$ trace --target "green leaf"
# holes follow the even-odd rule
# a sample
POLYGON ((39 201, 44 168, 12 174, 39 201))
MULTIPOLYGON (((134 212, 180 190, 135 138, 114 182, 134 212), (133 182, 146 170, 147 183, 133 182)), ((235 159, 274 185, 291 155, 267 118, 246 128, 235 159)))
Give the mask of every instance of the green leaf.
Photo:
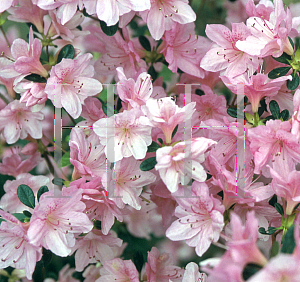
POLYGON ((155 152, 160 148, 161 148, 159 144, 154 141, 152 141, 152 142, 148 147, 147 153, 148 152, 155 152))
POLYGON ((33 192, 31 188, 28 186, 24 184, 22 184, 18 186, 17 193, 18 197, 23 204, 31 208, 34 208, 35 206, 35 197, 33 192))
POLYGON ((45 267, 49 265, 52 259, 52 253, 51 251, 44 248, 43 247, 42 254, 43 254, 42 259, 43 266, 45 267))
POLYGON ((0 218, 0 226, 2 221, 7 221, 1 217, 0 218))
POLYGON ((28 75, 25 77, 23 77, 27 80, 38 83, 45 83, 48 81, 45 78, 37 74, 33 74, 35 73, 28 75))
POLYGON ((272 246, 270 254, 270 258, 274 257, 278 254, 279 250, 279 242, 275 241, 272 246))
POLYGON ((269 107, 272 114, 275 119, 280 119, 280 109, 278 103, 274 100, 272 100, 271 102, 270 100, 269 107))
POLYGON ((160 138, 156 139, 162 144, 163 144, 163 140, 160 138))
POLYGON ((150 158, 149 158, 143 161, 140 165, 140 169, 143 171, 148 171, 154 168, 157 163, 156 161, 156 157, 152 157, 150 158))
POLYGON ((268 227, 268 235, 272 235, 274 233, 278 230, 276 227, 268 227))
POLYGON ((260 234, 262 234, 266 235, 267 233, 264 227, 260 227, 258 230, 260 234))
POLYGON ((71 165, 70 158, 70 151, 67 152, 62 156, 61 165, 60 167, 64 167, 70 165, 71 165))
POLYGON ((283 121, 287 121, 289 118, 289 111, 287 109, 283 110, 280 114, 280 119, 281 117, 283 121))
POLYGON ((262 266, 257 265, 252 263, 248 263, 245 267, 242 274, 243 279, 246 280, 248 279, 260 270, 262 269, 262 266))
POLYGON ((177 124, 172 133, 172 139, 174 137, 178 129, 178 125, 177 124))
POLYGON ((274 194, 271 199, 270 199, 268 203, 270 203, 268 204, 272 206, 275 207, 275 203, 277 203, 277 196, 278 195, 274 194))
POLYGON ((245 112, 245 116, 248 122, 252 124, 254 123, 254 116, 250 114, 245 112))
POLYGON ((133 258, 133 262, 135 265, 138 272, 140 273, 142 269, 145 262, 144 259, 143 255, 141 251, 136 251, 134 254, 133 258))
POLYGON ((265 125, 267 121, 271 120, 275 120, 275 118, 271 115, 267 117, 263 120, 263 121, 265 125))
POLYGON ((291 68, 290 66, 288 67, 282 67, 276 68, 271 71, 268 73, 268 77, 271 79, 275 79, 282 76, 285 76, 291 68))
POLYGON ((284 211, 282 205, 278 203, 275 203, 274 206, 277 211, 280 215, 284 216, 284 211))
POLYGON ((54 178, 53 177, 52 182, 54 185, 63 186, 64 179, 60 178, 54 178))
POLYGON ((291 90, 295 90, 299 85, 299 76, 297 72, 294 72, 290 75, 292 75, 292 80, 287 80, 287 84, 286 84, 288 89, 291 90))
POLYGON ((148 74, 150 74, 152 78, 153 82, 157 79, 158 75, 158 74, 154 68, 155 67, 151 66, 150 67, 148 70, 148 74))
POLYGON ((195 92, 195 94, 201 96, 205 95, 205 92, 204 91, 200 89, 196 89, 195 92))
POLYGON ((228 115, 232 117, 237 118, 237 108, 228 108, 227 111, 228 115))
POLYGON ((151 45, 148 39, 144 35, 140 35, 142 36, 139 36, 139 41, 142 47, 147 51, 151 52, 151 45))
POLYGON ((103 21, 100 20, 100 25, 103 32, 108 36, 112 36, 117 33, 119 22, 116 24, 111 26, 107 26, 107 24, 103 21))
POLYGON ((101 221, 97 220, 95 220, 94 223, 94 227, 99 230, 101 230, 101 221))
POLYGON ((75 55, 75 51, 74 47, 70 44, 66 45, 61 49, 61 50, 58 55, 57 60, 57 64, 61 62, 63 58, 68 59, 73 59, 75 55))
POLYGON ((282 244, 281 253, 292 254, 294 250, 295 246, 294 231, 294 225, 292 225, 287 231, 282 241, 282 244))
POLYGON ((289 37, 288 36, 289 41, 293 48, 294 50, 295 48, 294 43, 292 39, 289 37))
POLYGON ((18 219, 19 221, 24 222, 24 219, 27 217, 22 213, 13 213, 12 215, 18 219))
POLYGON ((41 186, 38 191, 37 195, 37 199, 39 203, 39 200, 42 194, 44 194, 44 193, 49 191, 48 187, 46 186, 41 186))
POLYGON ((23 213, 26 217, 31 218, 32 215, 29 211, 25 210, 24 209, 23 213))
POLYGON ((280 57, 276 58, 272 56, 273 59, 281 63, 288 64, 289 66, 289 61, 293 60, 292 59, 291 56, 285 53, 283 53, 280 57))

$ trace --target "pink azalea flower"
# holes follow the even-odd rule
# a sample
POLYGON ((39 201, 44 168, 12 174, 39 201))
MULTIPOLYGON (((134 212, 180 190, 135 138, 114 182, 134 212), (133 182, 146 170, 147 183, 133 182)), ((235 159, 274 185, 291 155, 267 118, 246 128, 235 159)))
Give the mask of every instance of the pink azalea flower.
POLYGON ((1 210, 0 211, 0 215, 5 221, 1 221, 0 232, 0 242, 1 246, 0 265, 0 269, 3 269, 9 266, 11 266, 17 269, 25 269, 26 276, 30 281, 35 268, 36 262, 40 260, 42 256, 42 250, 41 246, 35 246, 29 243, 29 240, 27 234, 27 228, 25 224, 23 224, 12 215, 1 210))
POLYGON ((33 24, 38 30, 42 34, 44 30, 43 23, 43 17, 48 14, 48 13, 32 3, 32 1, 23 0, 19 0, 19 6, 11 8, 10 7, 9 13, 12 14, 8 16, 8 19, 12 21, 19 22, 29 22, 33 24))
POLYGON ((172 133, 176 126, 181 123, 186 119, 190 119, 192 115, 195 110, 194 108, 196 104, 195 102, 192 102, 180 109, 175 103, 171 97, 166 97, 159 99, 148 99, 145 106, 140 107, 144 113, 149 119, 152 125, 159 128, 164 132, 166 143, 169 144, 171 143, 172 133))
POLYGON ((185 240, 187 244, 192 247, 196 247, 195 251, 198 256, 202 256, 207 250, 212 242, 217 242, 224 225, 224 221, 223 214, 225 210, 224 206, 215 198, 209 194, 208 186, 204 183, 200 183, 195 180, 192 185, 193 191, 193 197, 188 198, 180 197, 176 199, 179 205, 175 210, 175 214, 179 219, 172 223, 172 225, 166 230, 166 235, 169 239, 174 241, 185 240))
POLYGON ((94 68, 89 63, 92 57, 91 53, 78 56, 76 59, 62 59, 62 61, 51 69, 50 77, 47 81, 45 91, 55 107, 59 108, 64 107, 67 112, 74 118, 78 118, 80 116, 82 109, 82 105, 87 97, 95 95, 102 91, 102 84, 98 80, 91 78, 94 74, 94 68), (61 95, 61 104, 58 103, 57 95, 61 95))
POLYGON ((115 25, 119 21, 119 17, 130 12, 131 10, 136 11, 142 11, 150 9, 150 0, 133 0, 129 1, 123 0, 96 0, 98 1, 83 0, 83 2, 88 14, 93 14, 97 13, 98 18, 103 21, 109 26, 115 25))
POLYGON ((300 145, 295 136, 290 132, 291 128, 291 124, 288 122, 283 122, 279 120, 271 120, 266 122, 266 126, 258 126, 258 127, 249 129, 250 148, 254 156, 255 168, 254 173, 258 174, 261 172, 267 177, 269 177, 269 171, 264 167, 268 164, 277 171, 287 174, 295 168, 295 164, 300 161, 300 145))
POLYGON ((188 0, 167 0, 163 1, 157 0, 151 0, 151 6, 150 10, 147 10, 143 12, 140 12, 142 19, 146 22, 149 29, 151 35, 155 40, 159 40, 163 35, 166 30, 171 30, 173 22, 177 22, 181 24, 184 24, 192 22, 196 20, 196 15, 192 9, 188 4, 188 0))
POLYGON ((118 94, 121 100, 125 102, 130 104, 128 110, 132 107, 139 107, 146 104, 146 102, 150 97, 153 91, 153 87, 152 83, 151 76, 145 72, 141 73, 136 80, 136 82, 131 78, 127 79, 125 75, 122 67, 118 67, 117 70, 120 81, 117 84, 117 88, 118 94))
POLYGON ((281 253, 275 257, 271 258, 268 264, 262 269, 249 278, 246 282, 262 282, 260 281, 269 282, 279 282, 283 281, 296 282, 300 280, 299 258, 293 256, 289 254, 281 253))
POLYGON ((293 210, 300 200, 300 192, 298 184, 299 182, 300 176, 300 172, 295 170, 291 171, 287 176, 287 178, 283 177, 277 172, 274 169, 270 168, 270 173, 273 179, 271 183, 272 188, 274 192, 277 196, 281 197, 287 201, 286 208, 286 213, 287 215, 291 215, 293 211, 293 210))
POLYGON ((11 47, 11 54, 15 60, 14 67, 15 71, 22 74, 28 74, 33 73, 38 74, 44 77, 48 77, 48 73, 46 69, 41 65, 40 58, 42 50, 42 43, 37 38, 33 39, 33 33, 32 28, 30 28, 29 35, 29 44, 24 40, 19 38, 15 39, 11 47))
POLYGON ((3 109, 0 112, 0 130, 4 129, 3 134, 4 138, 8 144, 12 144, 16 142, 19 138, 24 139, 29 135, 34 139, 38 139, 42 138, 42 127, 40 122, 44 117, 42 113, 38 112, 32 112, 30 108, 26 107, 24 103, 20 103, 20 100, 15 100, 10 103, 3 109))
POLYGON ((242 51, 238 47, 236 43, 240 40, 244 40, 251 35, 250 30, 246 27, 244 23, 232 23, 232 32, 226 27, 219 24, 215 24, 207 25, 206 30, 205 29, 207 37, 217 44, 212 46, 212 47, 203 58, 200 65, 205 70, 214 72, 221 71, 221 75, 229 77, 234 77, 244 73, 247 71, 252 75, 257 68, 261 61, 256 56, 252 56, 242 51))
POLYGON ((48 98, 47 99, 47 95, 45 92, 45 88, 46 84, 44 83, 24 82, 25 83, 21 83, 19 87, 21 88, 22 86, 22 90, 18 91, 20 93, 24 92, 23 93, 19 102, 26 103, 27 108, 35 105, 44 105, 48 98))
POLYGON ((10 8, 10 7, 18 4, 18 0, 4 0, 6 1, 1 1, 0 4, 0 13, 4 12, 5 11, 10 8))
POLYGON ((136 159, 142 159, 146 156, 147 148, 152 142, 151 133, 152 128, 147 117, 143 116, 141 111, 138 109, 132 109, 129 111, 125 111, 108 118, 104 118, 99 120, 93 124, 93 131, 99 136, 101 144, 106 146, 105 149, 105 154, 109 161, 114 162, 132 156, 136 159), (108 153, 106 145, 112 142, 115 144, 114 149, 114 156, 108 153))
POLYGON ((257 112, 259 106, 260 100, 264 97, 271 97, 275 96, 286 81, 292 79, 291 75, 287 76, 280 77, 275 79, 269 79, 267 74, 257 73, 259 74, 254 75, 250 77, 247 75, 241 75, 235 79, 229 78, 225 76, 221 76, 221 78, 224 83, 233 93, 238 94, 238 90, 237 84, 243 84, 243 93, 248 99, 251 104, 253 113, 257 112))
POLYGON ((197 264, 193 262, 191 262, 186 265, 184 274, 182 282, 206 282, 207 276, 205 273, 201 273, 199 272, 199 268, 197 264))
POLYGON ((175 23, 172 26, 171 30, 165 32, 162 45, 160 47, 161 51, 164 55, 166 60, 169 64, 168 68, 174 73, 177 73, 178 68, 186 73, 194 76, 203 78, 205 74, 204 70, 200 68, 200 61, 202 58, 201 53, 202 55, 203 51, 209 43, 207 39, 203 37, 196 36, 194 30, 195 24, 193 23, 182 25, 175 23))
POLYGON ((104 263, 103 268, 100 269, 100 272, 101 276, 94 282, 112 282, 110 281, 126 282, 130 281, 131 282, 139 282, 139 275, 137 271, 135 266, 131 260, 122 260, 119 258, 115 258, 104 263))
POLYGON ((0 207, 4 210, 11 213, 22 213, 23 210, 27 210, 31 212, 34 210, 24 205, 19 199, 17 195, 17 190, 19 185, 23 184, 28 186, 34 191, 36 202, 37 200, 37 193, 40 187, 46 185, 44 186, 49 186, 49 178, 41 175, 39 176, 34 176, 28 173, 22 173, 16 177, 16 180, 7 180, 3 186, 5 193, 2 197, 0 201, 0 207))
POLYGON ((249 0, 246 5, 246 11, 249 17, 260 17, 264 19, 269 21, 270 18, 270 14, 274 11, 274 4, 270 1, 261 1, 256 5, 255 5, 253 0, 249 0))
POLYGON ((156 156, 157 164, 155 165, 155 169, 158 170, 161 178, 169 190, 172 194, 178 190, 178 185, 179 181, 185 186, 189 181, 191 177, 200 182, 205 182, 207 175, 204 169, 200 164, 200 163, 204 162, 204 154, 209 147, 210 147, 217 142, 203 137, 199 137, 191 140, 191 146, 190 144, 191 152, 191 160, 186 160, 185 152, 187 144, 188 143, 184 141, 178 143, 173 146, 166 146, 159 148, 156 152, 156 156), (188 180, 184 181, 187 176, 188 180))
POLYGON ((75 259, 76 271, 81 272, 88 264, 92 263, 101 262, 103 265, 105 261, 110 260, 114 258, 116 253, 114 249, 116 248, 120 248, 122 244, 122 239, 117 238, 117 234, 113 231, 106 235, 105 235, 99 230, 93 230, 82 237, 77 238, 75 246, 73 248, 75 252, 76 249, 75 259))
POLYGON ((283 52, 292 55, 294 51, 292 46, 289 41, 288 36, 293 37, 297 36, 298 32, 292 28, 292 16, 290 10, 287 8, 285 12, 282 0, 275 0, 274 2, 275 10, 271 13, 269 21, 261 17, 250 17, 247 21, 247 25, 252 34, 246 38, 242 38, 236 43, 236 47, 250 55, 254 56, 258 56, 265 57, 271 55, 275 57, 281 56, 283 52))
POLYGON ((86 206, 81 200, 82 196, 82 191, 81 189, 70 195, 67 188, 63 188, 62 193, 63 196, 71 196, 64 198, 53 197, 53 192, 47 192, 42 195, 40 199, 39 204, 35 207, 30 221, 30 225, 28 231, 28 236, 30 243, 36 246, 42 245, 45 248, 50 250, 58 256, 68 256, 71 252, 75 244, 75 234, 86 233, 90 231, 93 227, 92 223, 88 218, 84 211, 86 206))
POLYGON ((231 218, 230 223, 232 230, 232 240, 228 242, 229 250, 234 261, 238 262, 244 265, 248 263, 255 263, 262 266, 266 264, 267 260, 258 248, 256 244, 258 237, 258 221, 255 216, 255 211, 247 212, 247 218, 244 226, 243 227, 242 222, 238 215, 231 211, 231 218))
MULTIPOLYGON (((29 158, 25 159, 24 158, 19 149, 15 147, 10 147, 10 149, 11 153, 4 156, 3 154, 2 163, 0 163, 0 174, 5 174, 13 176, 14 176, 16 179, 18 175, 22 173, 26 173, 33 169, 42 159, 40 153, 38 152, 33 152, 31 153, 29 158)), ((31 144, 33 143, 28 143, 31 144)))
POLYGON ((140 58, 145 56, 145 51, 139 42, 137 38, 130 39, 129 33, 126 27, 122 29, 122 36, 119 31, 115 35, 110 37, 99 31, 96 35, 99 40, 105 45, 106 51, 102 56, 95 64, 95 68, 97 73, 103 74, 107 75, 116 73, 116 67, 123 67, 125 74, 129 77, 134 77, 138 72, 142 68, 146 70, 147 66, 145 61, 140 58))
POLYGON ((86 205, 86 213, 91 220, 95 219, 101 221, 101 230, 106 236, 114 223, 115 217, 118 221, 123 222, 123 217, 122 213, 119 209, 114 201, 108 197, 107 192, 102 185, 100 178, 96 178, 88 182, 87 183, 85 178, 81 178, 70 183, 69 189, 79 188, 83 189, 82 193, 82 200, 86 205))
POLYGON ((69 143, 70 147, 70 161, 74 166, 73 175, 73 179, 79 178, 81 176, 85 176, 85 178, 90 179, 94 177, 102 176, 106 170, 106 159, 104 151, 104 146, 100 145, 98 140, 91 136, 86 138, 83 128, 73 128, 70 135, 70 139, 69 143))
POLYGON ((173 282, 177 282, 182 281, 184 270, 177 266, 172 265, 172 260, 168 253, 164 253, 160 255, 159 256, 159 252, 156 247, 152 247, 151 251, 149 252, 148 253, 148 261, 145 265, 147 277, 147 281, 150 282, 169 282, 171 278, 173 282))
POLYGON ((131 157, 132 158, 125 158, 120 161, 117 161, 114 166, 114 170, 110 173, 105 174, 102 178, 102 182, 106 189, 108 193, 108 197, 114 201, 119 208, 124 208, 126 203, 139 211, 141 208, 139 196, 141 193, 144 186, 154 182, 156 178, 154 174, 150 172, 140 170, 140 163, 131 157))

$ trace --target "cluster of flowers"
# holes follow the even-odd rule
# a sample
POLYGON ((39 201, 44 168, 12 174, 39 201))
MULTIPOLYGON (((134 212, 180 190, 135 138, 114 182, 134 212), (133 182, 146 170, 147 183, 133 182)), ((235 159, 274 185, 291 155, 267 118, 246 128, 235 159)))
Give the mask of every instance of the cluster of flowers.
MULTIPOLYGON (((3 144, 12 144, 26 139, 21 148, 4 146, 0 174, 15 177, 6 181, 3 188, 5 192, 0 201, 0 269, 11 267, 17 269, 10 274, 3 270, 0 274, 31 282, 37 262, 43 259, 49 251, 58 256, 65 257, 75 254, 75 271, 83 272, 84 282, 125 281, 173 282, 226 281, 242 282, 277 281, 300 281, 300 237, 299 233, 300 173, 297 169, 300 159, 300 88, 299 84, 300 56, 298 37, 300 30, 300 6, 295 4, 293 11, 284 6, 282 0, 239 1, 227 3, 229 28, 218 23, 206 26, 206 38, 194 34, 196 15, 187 0, 7 0, 0 2, 0 25, 3 36, 1 41, 0 82, 6 89, 1 91, 0 112, 0 128, 3 144), (154 246, 148 253, 147 262, 141 266, 120 258, 126 245, 113 230, 114 222, 125 222, 130 233, 137 237, 149 239, 151 234, 165 236, 172 241, 185 241, 200 257, 214 244, 226 250, 221 258, 214 258, 201 262, 202 270, 192 261, 183 269, 173 263, 170 254, 162 253, 154 246), (63 117, 63 122, 75 121, 69 139, 69 147, 60 165, 55 162, 53 107, 64 108, 68 115, 63 117), (13 28, 5 34, 2 27, 9 12, 8 20, 29 23, 29 43, 15 35, 13 28), (169 86, 159 75, 164 63, 174 75, 169 86), (234 92, 231 104, 221 95, 217 95, 221 84, 234 92), (132 22, 141 27, 147 25, 150 35, 135 36, 132 22), (115 83, 114 92, 103 95, 104 85, 115 83), (64 181, 61 189, 53 183, 60 179, 64 181), (41 175, 31 175, 32 168, 41 175), (51 174, 47 175, 47 165, 51 174)), ((80 281, 72 277, 73 271, 66 265, 60 272, 59 281, 80 281)))

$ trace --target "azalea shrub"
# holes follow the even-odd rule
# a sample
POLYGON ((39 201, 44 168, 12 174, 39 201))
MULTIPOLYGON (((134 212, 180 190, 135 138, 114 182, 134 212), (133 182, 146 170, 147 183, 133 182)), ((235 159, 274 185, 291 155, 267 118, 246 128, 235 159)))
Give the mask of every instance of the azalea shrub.
POLYGON ((123 281, 140 282, 249 282, 300 281, 300 236, 299 231, 300 169, 300 3, 281 0, 214 0, 210 1, 162 0, 4 0, 0 2, 0 184, 0 281, 87 282, 123 281))

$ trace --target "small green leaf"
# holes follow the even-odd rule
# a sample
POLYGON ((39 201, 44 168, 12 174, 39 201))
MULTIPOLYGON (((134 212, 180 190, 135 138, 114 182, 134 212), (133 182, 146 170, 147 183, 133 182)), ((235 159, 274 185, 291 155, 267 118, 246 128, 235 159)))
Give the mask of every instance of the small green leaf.
POLYGON ((195 94, 201 96, 205 95, 205 92, 204 91, 200 89, 196 89, 195 92, 195 94))
POLYGON ((144 35, 140 35, 142 36, 139 36, 139 41, 142 47, 147 51, 151 52, 151 45, 148 39, 144 35))
POLYGON ((272 246, 270 254, 270 258, 274 257, 278 254, 279 250, 279 242, 275 241, 272 246))
POLYGON ((228 108, 227 111, 228 115, 232 117, 237 118, 237 108, 228 108))
POLYGON ((275 119, 280 119, 280 109, 278 103, 274 100, 272 100, 271 102, 270 100, 269 107, 272 114, 275 119))
POLYGON ((258 229, 259 233, 266 235, 267 233, 264 227, 261 227, 258 229))
POLYGON ((94 223, 94 227, 99 230, 101 230, 101 221, 97 220, 95 220, 94 223))
POLYGON ((282 205, 278 203, 275 203, 274 206, 277 211, 280 215, 284 216, 284 211, 282 205))
POLYGON ((158 75, 158 74, 154 68, 155 67, 151 66, 150 67, 148 70, 148 74, 150 74, 152 78, 153 82, 157 79, 158 75))
POLYGON ((289 37, 288 36, 289 41, 293 48, 294 49, 295 48, 293 40, 289 37))
POLYGON ((271 199, 270 199, 268 203, 270 203, 268 204, 272 206, 275 207, 275 203, 277 203, 277 196, 278 195, 274 194, 271 199))
POLYGON ((44 193, 49 191, 48 187, 46 186, 41 186, 38 191, 37 195, 37 199, 39 203, 39 200, 42 194, 44 194, 44 193))
POLYGON ((135 265, 138 272, 140 273, 142 269, 145 262, 144 259, 143 255, 141 251, 136 251, 133 256, 133 262, 135 265))
POLYGON ((161 148, 159 144, 154 141, 152 141, 152 142, 148 147, 147 153, 148 152, 155 152, 160 148, 161 148))
POLYGON ((18 186, 17 193, 18 197, 23 204, 31 208, 34 208, 35 206, 35 197, 33 192, 31 188, 28 186, 24 184, 22 184, 18 186))
POLYGON ((252 263, 248 263, 244 268, 243 273, 242 271, 242 276, 244 280, 247 280, 248 279, 260 270, 262 269, 262 266, 257 265, 252 263))
POLYGON ((157 163, 156 161, 156 157, 152 157, 150 158, 149 158, 143 161, 140 165, 140 169, 143 171, 148 171, 154 168, 157 163))
POLYGON ((24 209, 23 213, 26 217, 31 218, 32 215, 29 211, 25 210, 24 209))
POLYGON ((103 32, 108 36, 112 36, 117 33, 119 22, 114 25, 110 26, 106 26, 108 25, 103 21, 100 20, 100 25, 103 32))
POLYGON ((68 59, 73 59, 75 55, 75 51, 74 47, 70 44, 66 45, 61 49, 61 50, 58 55, 57 60, 57 64, 61 62, 63 58, 68 59))
POLYGON ((282 244, 281 253, 292 254, 294 250, 295 246, 294 229, 294 225, 292 225, 287 231, 282 241, 282 244))
POLYGON ((289 66, 289 61, 293 60, 292 59, 291 56, 285 53, 283 53, 280 57, 276 58, 272 56, 273 59, 281 63, 288 64, 289 66))
POLYGON ((245 112, 245 116, 247 120, 250 124, 253 124, 254 122, 254 116, 250 114, 245 112))
POLYGON ((268 234, 271 235, 277 231, 278 229, 275 227, 268 227, 268 234))
POLYGON ((45 267, 49 265, 52 259, 52 253, 51 251, 44 248, 43 247, 42 254, 43 254, 42 259, 43 266, 45 267))
POLYGON ((283 121, 287 121, 289 118, 289 111, 287 109, 283 110, 280 114, 280 119, 281 117, 283 121))
POLYGON ((70 165, 71 165, 70 158, 70 151, 67 152, 62 156, 61 165, 60 167, 64 167, 70 165))
POLYGON ((299 76, 297 72, 294 72, 290 75, 292 75, 292 80, 287 80, 287 84, 286 84, 288 89, 291 90, 295 90, 299 85, 299 76))
POLYGON ((175 135, 178 129, 178 125, 177 124, 172 133, 172 140, 175 135))
POLYGON ((53 177, 52 182, 54 185, 63 186, 64 179, 60 178, 54 178, 53 177))
POLYGON ((268 77, 271 79, 275 79, 282 76, 285 76, 291 68, 290 66, 288 67, 282 67, 276 68, 271 71, 268 73, 268 77))
POLYGON ((163 144, 163 140, 160 138, 156 139, 162 144, 163 144))
POLYGON ((23 78, 25 79, 33 82, 40 83, 45 83, 48 81, 45 78, 37 74, 33 74, 35 73, 28 75, 23 78))
POLYGON ((27 217, 22 213, 13 213, 12 215, 18 219, 19 221, 24 222, 24 219, 27 217))

